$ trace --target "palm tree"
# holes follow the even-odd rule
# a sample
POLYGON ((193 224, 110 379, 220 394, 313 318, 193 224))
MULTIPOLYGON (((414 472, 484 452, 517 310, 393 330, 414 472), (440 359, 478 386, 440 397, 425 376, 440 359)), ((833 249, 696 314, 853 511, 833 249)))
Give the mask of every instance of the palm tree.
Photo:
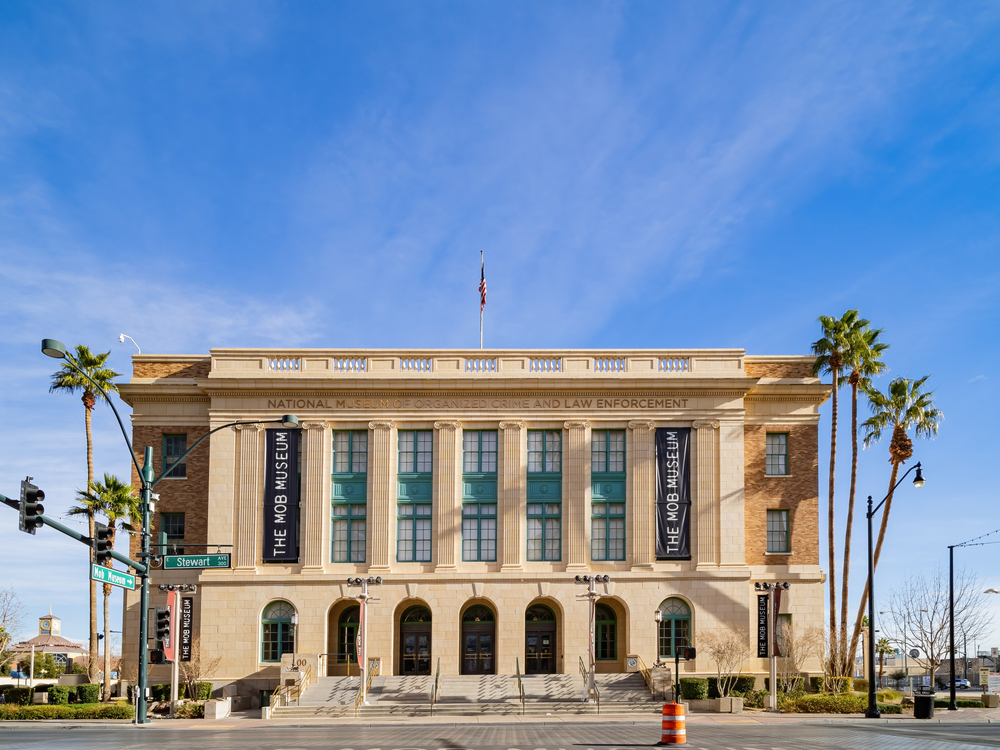
POLYGON ((876 642, 875 649, 879 659, 878 686, 883 687, 884 664, 885 656, 894 652, 894 649, 892 648, 888 639, 883 637, 876 642))
POLYGON ((846 346, 843 352, 843 367, 851 372, 840 379, 840 385, 851 385, 851 422, 852 456, 850 485, 842 569, 841 611, 839 641, 841 652, 837 655, 841 662, 840 674, 848 674, 854 655, 846 650, 851 544, 857 484, 858 450, 858 396, 861 385, 870 385, 870 378, 881 373, 887 368, 881 357, 890 345, 879 340, 882 329, 871 329, 869 321, 858 318, 857 311, 848 311, 842 320, 845 330, 846 346))
MULTIPOLYGON (((933 404, 933 392, 922 390, 930 375, 918 380, 897 377, 891 381, 885 394, 867 384, 861 384, 873 413, 862 425, 865 430, 864 445, 866 449, 879 441, 885 431, 891 428, 892 432, 889 448, 889 461, 892 467, 879 533, 874 553, 873 568, 877 567, 887 527, 893 496, 893 489, 896 483, 899 469, 913 454, 912 441, 908 434, 911 429, 917 437, 932 437, 937 434, 943 415, 933 404)), ((867 603, 869 589, 866 581, 854 628, 850 653, 855 653, 860 635, 862 617, 867 603)))
MULTIPOLYGON (((91 492, 78 492, 77 498, 79 505, 71 507, 69 515, 87 515, 92 519, 97 512, 103 515, 107 518, 109 548, 113 550, 116 531, 120 528, 130 533, 142 524, 139 498, 135 494, 132 486, 126 484, 115 476, 105 472, 103 484, 95 482, 90 485, 91 492)), ((110 700, 111 665, 109 603, 112 587, 108 584, 103 584, 104 600, 104 700, 110 700)), ((105 567, 112 567, 111 561, 105 561, 105 567)))
MULTIPOLYGON (((49 392, 61 391, 71 393, 82 392, 82 399, 85 409, 85 418, 87 449, 87 488, 91 486, 94 480, 93 461, 93 445, 91 423, 91 413, 98 400, 106 400, 103 394, 86 378, 73 367, 83 370, 107 392, 118 391, 113 379, 121 375, 105 367, 110 351, 102 354, 93 354, 86 345, 79 344, 75 348, 75 353, 67 353, 66 360, 59 370, 53 374, 49 392)), ((90 592, 90 643, 88 673, 91 680, 96 678, 98 666, 96 591, 88 569, 87 573, 90 592)), ((92 512, 88 517, 89 537, 94 537, 94 520, 92 512)), ((93 563, 93 554, 89 560, 93 563)))
POLYGON ((831 437, 828 496, 828 579, 830 603, 829 619, 830 623, 829 637, 830 657, 833 662, 837 663, 839 653, 836 614, 836 577, 834 523, 834 499, 837 431, 838 421, 838 393, 840 382, 840 374, 843 364, 843 353, 848 345, 846 335, 850 320, 857 317, 857 310, 848 310, 840 320, 830 316, 819 316, 819 321, 823 330, 823 337, 812 344, 812 352, 818 356, 812 368, 813 375, 831 373, 833 386, 832 397, 831 437))

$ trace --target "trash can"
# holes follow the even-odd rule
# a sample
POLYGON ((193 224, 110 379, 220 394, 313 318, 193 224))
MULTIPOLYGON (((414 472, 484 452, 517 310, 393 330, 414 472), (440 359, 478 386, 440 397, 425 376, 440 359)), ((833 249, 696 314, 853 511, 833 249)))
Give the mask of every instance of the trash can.
POLYGON ((914 696, 914 719, 932 719, 934 714, 934 702, 935 698, 934 694, 924 695, 919 694, 914 696))

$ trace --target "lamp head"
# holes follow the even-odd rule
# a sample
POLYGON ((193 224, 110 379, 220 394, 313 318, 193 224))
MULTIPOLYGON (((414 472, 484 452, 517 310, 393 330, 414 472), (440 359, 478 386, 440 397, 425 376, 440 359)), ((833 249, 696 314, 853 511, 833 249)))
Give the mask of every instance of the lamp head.
POLYGON ((913 487, 919 488, 923 486, 925 482, 922 472, 921 464, 918 462, 916 466, 916 472, 915 476, 913 480, 913 487))
POLYGON ((118 336, 119 343, 124 343, 125 337, 125 336, 123 333, 118 336))
POLYGON ((654 613, 654 619, 656 623, 661 623, 662 621, 662 614, 661 610, 657 609, 656 609, 654 613))
POLYGON ((1000 593, 997 589, 991 588, 986 590, 984 593, 989 594, 1000 594, 1000 593))
POLYGON ((291 623, 294 627, 298 625, 298 616, 297 612, 293 612, 291 616, 291 623))
POLYGON ((603 577, 603 581, 604 583, 608 583, 610 580, 610 576, 606 574, 603 577))
POLYGON ((66 346, 59 341, 54 339, 43 339, 41 343, 41 352, 47 356, 58 359, 65 359, 67 354, 66 346))
POLYGON ((283 426, 287 428, 292 429, 298 428, 299 422, 297 416, 293 415, 283 415, 279 420, 283 426))
POLYGON ((783 589, 787 590, 790 588, 790 584, 787 582, 785 582, 781 584, 783 589))
POLYGON ((580 575, 576 575, 575 578, 575 582, 577 583, 581 583, 582 581, 582 579, 580 575))
POLYGON ((380 576, 376 576, 375 579, 375 584, 377 585, 381 585, 383 581, 382 577, 380 576))

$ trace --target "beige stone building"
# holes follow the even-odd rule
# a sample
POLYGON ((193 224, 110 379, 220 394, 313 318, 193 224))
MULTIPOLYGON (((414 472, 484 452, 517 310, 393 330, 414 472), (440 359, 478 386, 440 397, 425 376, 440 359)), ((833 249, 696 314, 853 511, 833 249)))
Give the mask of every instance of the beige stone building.
MULTIPOLYGON (((144 446, 152 446, 156 476, 207 431, 236 421, 249 423, 217 431, 158 487, 154 530, 166 532, 170 553, 230 552, 230 569, 154 571, 152 605, 163 603, 157 583, 198 583, 192 602, 192 632, 203 654, 220 657, 215 682, 236 682, 243 695, 274 687, 294 652, 328 674, 358 673, 354 650, 359 613, 349 577, 381 576, 368 616, 368 657, 380 660, 382 674, 458 673, 576 672, 589 655, 589 605, 575 576, 601 574, 595 633, 598 672, 627 671, 633 655, 649 664, 728 625, 756 632, 755 581, 791 581, 780 608, 797 629, 822 628, 823 594, 819 561, 817 446, 819 409, 831 390, 811 375, 812 356, 749 356, 742 350, 486 351, 282 350, 215 349, 207 355, 135 355, 133 378, 119 390, 133 409, 134 445, 141 461, 144 446), (658 442, 660 434, 686 442, 690 506, 688 520, 658 520, 658 442), (294 469, 275 498, 269 465, 280 474, 283 460, 294 469), (293 413, 301 422, 293 441, 274 419, 293 413), (687 544, 660 539, 679 532, 687 544)), ((127 647, 138 640, 138 592, 128 594, 123 640, 127 647)), ((681 671, 693 675, 711 674, 715 666, 703 651, 681 671)), ((766 659, 750 659, 742 671, 766 674, 766 659)), ((167 668, 153 668, 153 681, 167 680, 167 668)), ((805 659, 802 670, 820 671, 818 660, 805 659)))

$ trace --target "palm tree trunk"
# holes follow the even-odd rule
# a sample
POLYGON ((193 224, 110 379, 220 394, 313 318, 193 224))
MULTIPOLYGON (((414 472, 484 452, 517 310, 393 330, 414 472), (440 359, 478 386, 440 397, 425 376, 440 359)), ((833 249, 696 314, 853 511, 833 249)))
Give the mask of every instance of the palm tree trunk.
MULTIPOLYGON (((95 682, 98 674, 97 604, 95 583, 91 579, 91 572, 90 568, 94 561, 92 547, 89 554, 90 565, 87 566, 87 579, 89 591, 90 613, 90 636, 88 666, 88 675, 91 682, 95 682)), ((87 451, 87 466, 88 474, 87 491, 90 492, 93 481, 93 447, 91 423, 91 408, 88 404, 88 398, 93 401, 93 395, 85 391, 84 396, 87 451)), ((91 512, 88 516, 89 537, 93 538, 95 534, 95 521, 94 516, 91 512)))
MULTIPOLYGON (((890 490, 884 508, 878 537, 873 558, 873 570, 877 568, 881 550, 884 539, 893 496, 893 487, 895 486, 900 464, 894 461, 892 467, 889 485, 890 490)), ((851 644, 851 653, 855 653, 860 636, 862 619, 867 605, 869 590, 868 580, 866 580, 855 623, 851 644)))
POLYGON ((847 645, 847 633, 849 578, 852 533, 857 481, 858 451, 858 383, 854 380, 852 372, 852 457, 848 512, 843 557, 842 576, 840 639, 841 652, 839 656, 842 666, 842 674, 850 674, 851 664, 854 655, 845 650, 847 645))
MULTIPOLYGON (((104 665, 103 669, 104 675, 104 685, 103 692, 105 701, 111 701, 111 663, 109 607, 109 601, 111 593, 111 586, 107 584, 103 584, 104 604, 104 665)), ((112 567, 109 562, 106 567, 112 567)))
POLYGON ((833 388, 832 398, 831 441, 829 472, 828 529, 828 540, 829 564, 828 579, 830 603, 829 617, 830 625, 830 658, 835 661, 839 652, 838 645, 836 599, 835 544, 834 525, 834 501, 838 408, 839 368, 831 368, 833 388))

